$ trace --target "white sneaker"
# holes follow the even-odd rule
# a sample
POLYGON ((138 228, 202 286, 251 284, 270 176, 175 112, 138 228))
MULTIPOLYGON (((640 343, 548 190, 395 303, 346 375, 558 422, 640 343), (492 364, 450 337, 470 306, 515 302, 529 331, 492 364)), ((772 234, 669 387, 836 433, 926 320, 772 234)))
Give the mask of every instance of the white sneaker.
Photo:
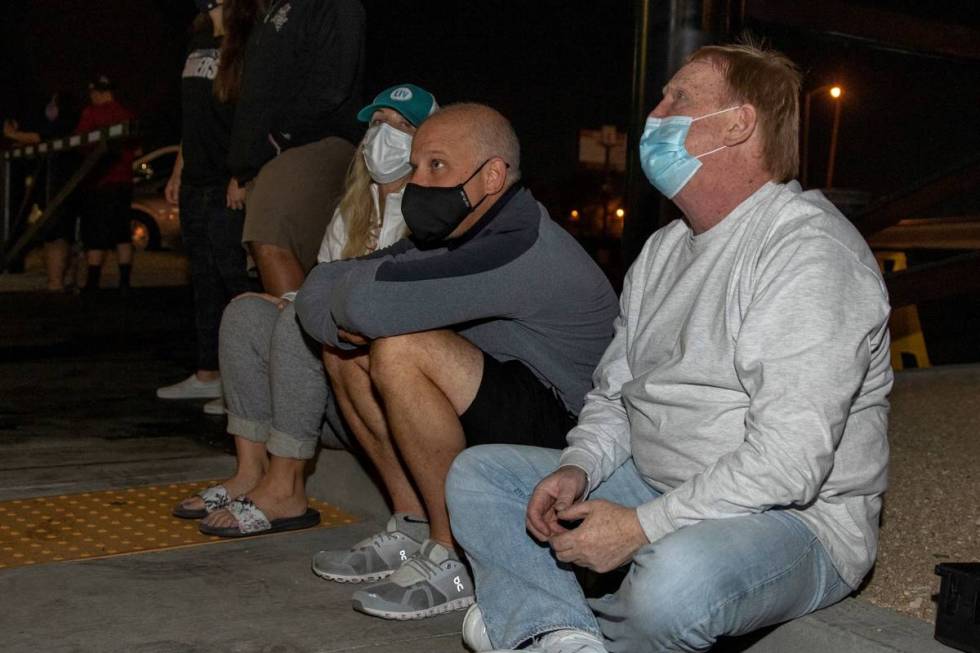
POLYGON ((195 374, 191 374, 187 379, 172 385, 158 388, 156 392, 157 397, 163 399, 214 399, 222 396, 221 379, 207 382, 200 381, 195 374))
POLYGON ((219 397, 219 398, 211 400, 204 404, 203 409, 203 413, 211 415, 223 415, 226 413, 226 409, 223 397, 219 397))
MULTIPOLYGON (((603 643, 596 637, 583 631, 575 630, 558 630, 545 635, 537 642, 522 650, 528 653, 608 653, 603 643)), ((490 651, 489 653, 509 653, 515 649, 490 651)))
POLYGON ((464 643, 476 653, 481 653, 492 650, 493 646, 488 637, 481 610, 478 604, 474 604, 469 609, 464 618, 462 626, 462 638, 464 643))

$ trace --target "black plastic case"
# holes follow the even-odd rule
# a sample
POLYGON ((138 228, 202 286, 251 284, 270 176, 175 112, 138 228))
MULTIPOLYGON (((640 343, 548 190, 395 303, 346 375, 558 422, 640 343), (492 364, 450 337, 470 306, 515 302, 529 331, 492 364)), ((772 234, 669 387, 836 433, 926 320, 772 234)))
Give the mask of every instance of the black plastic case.
POLYGON ((980 561, 971 563, 945 563, 937 565, 935 573, 942 578, 938 602, 935 633, 935 639, 946 645, 968 653, 980 653, 980 561))

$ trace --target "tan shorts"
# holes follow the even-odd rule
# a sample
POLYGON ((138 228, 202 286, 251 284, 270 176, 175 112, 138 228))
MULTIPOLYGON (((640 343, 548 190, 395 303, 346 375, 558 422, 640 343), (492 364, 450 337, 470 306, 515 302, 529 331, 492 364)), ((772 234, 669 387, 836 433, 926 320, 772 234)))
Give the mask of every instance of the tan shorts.
POLYGON ((243 243, 256 242, 276 245, 295 253, 306 273, 314 266, 325 230, 342 195, 345 176, 355 149, 348 141, 335 137, 328 137, 319 141, 287 150, 264 165, 257 176, 247 187, 246 214, 242 239, 243 243))

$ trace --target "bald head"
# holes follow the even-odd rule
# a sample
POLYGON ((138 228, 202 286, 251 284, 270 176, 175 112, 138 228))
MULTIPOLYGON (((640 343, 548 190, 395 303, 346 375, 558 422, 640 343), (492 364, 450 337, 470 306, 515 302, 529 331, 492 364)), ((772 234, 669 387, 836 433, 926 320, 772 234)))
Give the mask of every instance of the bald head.
POLYGON ((461 187, 470 210, 447 238, 457 238, 473 227, 487 211, 501 199, 520 177, 519 144, 516 136, 508 121, 500 113, 485 105, 466 103, 446 106, 428 118, 419 127, 412 142, 411 161, 413 171, 410 183, 406 190, 406 202, 410 193, 417 195, 412 187, 446 188, 461 187))
POLYGON ((520 178, 520 144, 511 124, 502 114, 489 106, 477 103, 457 103, 443 107, 422 123, 420 130, 432 129, 447 130, 453 134, 453 138, 462 145, 466 154, 470 157, 473 164, 478 165, 489 159, 499 157, 508 164, 506 180, 506 185, 510 186, 520 178))

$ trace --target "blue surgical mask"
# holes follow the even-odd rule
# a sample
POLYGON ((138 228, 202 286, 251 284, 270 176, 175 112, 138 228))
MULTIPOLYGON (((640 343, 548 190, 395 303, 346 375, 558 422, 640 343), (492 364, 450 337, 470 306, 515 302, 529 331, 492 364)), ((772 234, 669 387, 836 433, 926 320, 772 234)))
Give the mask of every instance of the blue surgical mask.
POLYGON ((685 141, 690 127, 693 122, 740 108, 739 105, 694 118, 690 116, 671 116, 664 118, 648 117, 639 145, 639 151, 641 166, 650 183, 669 199, 673 198, 693 177, 702 165, 701 158, 724 149, 725 145, 693 157, 685 148, 685 141))

